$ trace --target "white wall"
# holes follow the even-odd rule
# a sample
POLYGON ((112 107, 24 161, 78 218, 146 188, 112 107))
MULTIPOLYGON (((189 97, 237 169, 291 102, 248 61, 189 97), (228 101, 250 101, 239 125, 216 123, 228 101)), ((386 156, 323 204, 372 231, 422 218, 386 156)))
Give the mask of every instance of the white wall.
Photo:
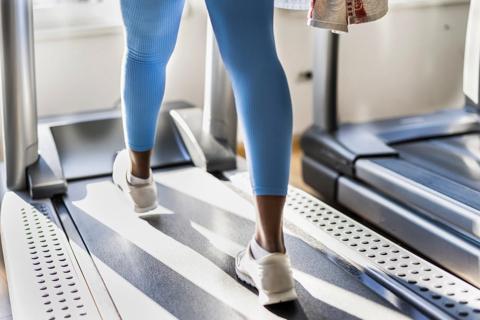
MULTIPOLYGON (((111 18, 108 23, 92 20, 87 21, 90 26, 86 27, 73 16, 76 10, 66 6, 63 12, 54 15, 40 12, 37 16, 36 54, 39 114, 46 115, 76 112, 113 106, 119 97, 120 70, 123 47, 123 38, 120 18, 111 18), (60 15, 71 17, 57 20, 54 24, 47 22, 60 15), (77 22, 67 23, 72 20, 77 22)), ((165 100, 186 100, 196 105, 201 105, 203 100, 203 86, 205 46, 206 14, 203 1, 193 0, 188 3, 182 23, 176 48, 168 68, 165 100)), ((299 79, 299 72, 311 70, 311 30, 305 25, 305 12, 284 12, 277 12, 276 28, 279 52, 288 76, 296 109, 295 126, 297 132, 302 131, 310 121, 311 107, 311 83, 299 79)), ((91 11, 98 13, 100 9, 120 15, 114 1, 108 0, 112 6, 102 5, 91 11)), ((88 9, 81 14, 88 15, 88 9)))
MULTIPOLYGON (((441 107, 457 106, 462 103, 461 81, 465 24, 468 5, 465 0, 391 0, 391 10, 387 17, 378 22, 353 27, 348 35, 343 35, 340 52, 339 96, 340 116, 343 121, 358 121, 392 115, 425 112, 441 107)), ((62 5, 51 8, 40 8, 35 11, 38 106, 40 115, 78 112, 114 106, 119 97, 121 60, 123 47, 123 38, 118 0, 106 0, 98 5, 62 5)), ((277 10, 275 27, 278 50, 289 80, 294 105, 295 133, 300 133, 312 123, 312 84, 298 76, 303 72, 310 70, 312 63, 312 29, 305 24, 305 12, 297 12, 277 10)), ((206 15, 203 0, 189 0, 180 31, 178 44, 168 69, 166 100, 182 99, 201 106, 203 99, 203 85, 206 15)))
POLYGON ((463 106, 463 96, 462 81, 465 34, 468 10, 468 1, 456 0, 412 0, 391 1, 391 10, 387 17, 374 23, 351 27, 350 33, 341 37, 339 72, 339 116, 342 121, 362 121, 381 118, 430 112, 442 108, 463 106))

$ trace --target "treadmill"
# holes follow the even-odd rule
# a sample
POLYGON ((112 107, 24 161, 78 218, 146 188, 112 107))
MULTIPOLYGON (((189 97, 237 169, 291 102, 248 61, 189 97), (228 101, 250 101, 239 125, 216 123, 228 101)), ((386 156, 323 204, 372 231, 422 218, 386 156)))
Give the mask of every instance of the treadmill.
POLYGON ((317 59, 315 74, 316 79, 315 124, 305 132, 302 138, 302 147, 305 155, 302 161, 304 180, 328 201, 348 209, 365 221, 393 237, 427 259, 457 275, 478 288, 480 284, 480 120, 479 116, 480 58, 480 0, 471 0, 466 41, 464 71, 464 88, 466 103, 463 108, 444 110, 432 114, 354 124, 347 123, 339 124, 337 117, 337 71, 340 36, 321 33, 317 33, 317 47, 328 48, 328 54, 317 59))
POLYGON ((36 112, 33 49, 32 4, 30 0, 1 1, 2 51, 4 164, 2 179, 6 189, 1 205, 0 229, 3 259, 0 264, 0 291, 8 290, 11 313, 1 319, 277 319, 480 319, 480 291, 469 283, 417 255, 396 242, 295 187, 290 187, 285 213, 286 245, 291 256, 299 300, 266 308, 259 306, 255 290, 237 281, 234 269, 234 255, 249 242, 254 230, 255 211, 244 159, 235 156, 236 124, 232 91, 210 26, 208 32, 205 104, 202 109, 183 102, 166 103, 161 110, 153 162, 160 207, 141 219, 131 210, 127 201, 111 181, 111 166, 115 152, 124 147, 120 110, 112 110, 38 119, 36 112))

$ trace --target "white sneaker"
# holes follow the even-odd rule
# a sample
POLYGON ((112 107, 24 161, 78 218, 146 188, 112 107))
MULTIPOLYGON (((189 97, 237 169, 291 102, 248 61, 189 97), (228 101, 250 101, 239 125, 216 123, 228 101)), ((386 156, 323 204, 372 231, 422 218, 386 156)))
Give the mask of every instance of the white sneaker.
POLYGON ((237 276, 243 281, 252 286, 256 287, 259 293, 259 300, 262 305, 267 305, 290 301, 297 299, 294 280, 292 274, 290 260, 287 254, 276 253, 270 254, 262 258, 255 260, 252 256, 249 243, 247 248, 239 253, 236 258, 236 263, 235 267, 237 276))
POLYGON ((131 165, 128 151, 124 149, 118 153, 114 161, 112 178, 115 185, 126 194, 127 198, 133 203, 135 212, 140 213, 145 213, 158 207, 157 196, 157 189, 151 172, 148 181, 144 184, 134 185, 129 182, 127 176, 130 171, 131 165))

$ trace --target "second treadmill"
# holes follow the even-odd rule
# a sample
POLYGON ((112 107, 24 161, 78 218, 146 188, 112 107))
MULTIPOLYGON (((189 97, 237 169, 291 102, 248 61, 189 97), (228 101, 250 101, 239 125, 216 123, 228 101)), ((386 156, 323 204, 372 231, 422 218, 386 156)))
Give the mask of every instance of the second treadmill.
POLYGON ((303 135, 302 144, 305 155, 303 159, 304 179, 328 200, 342 205, 436 263, 443 266, 476 286, 480 286, 480 120, 479 116, 480 40, 480 0, 471 1, 465 52, 464 87, 467 102, 464 108, 457 110, 446 110, 427 115, 398 118, 359 124, 337 124, 336 109, 336 80, 339 35, 320 35, 318 41, 330 48, 329 54, 317 67, 317 91, 322 91, 328 98, 316 102, 317 122, 303 135))

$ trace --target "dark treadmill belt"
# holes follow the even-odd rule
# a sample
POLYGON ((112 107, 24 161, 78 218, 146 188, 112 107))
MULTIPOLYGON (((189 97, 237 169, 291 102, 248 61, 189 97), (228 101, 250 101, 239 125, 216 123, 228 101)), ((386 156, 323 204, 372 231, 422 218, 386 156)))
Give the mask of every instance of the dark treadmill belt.
POLYGON ((396 145, 395 147, 399 152, 401 157, 408 161, 467 187, 480 192, 480 134, 468 134, 466 135, 445 138, 433 139, 396 145))
POLYGON ((389 159, 372 159, 372 162, 376 163, 400 175, 427 187, 448 197, 477 210, 480 210, 480 192, 447 178, 444 176, 430 170, 420 167, 414 163, 397 159, 389 159))
MULTIPOLYGON (((144 251, 86 213, 72 203, 90 196, 102 197, 100 195, 85 194, 86 184, 109 181, 109 179, 98 179, 86 182, 80 181, 69 184, 69 200, 66 204, 91 254, 95 256, 138 289, 176 317, 182 319, 235 319, 243 317, 225 304, 144 251)), ((194 223, 245 246, 251 238, 254 230, 253 222, 230 212, 178 191, 157 183, 160 202, 162 206, 171 210, 174 214, 145 218, 151 226, 193 250, 206 258, 235 280, 234 258, 220 251, 191 225, 194 223)), ((374 304, 394 311, 394 307, 363 285, 352 275, 329 260, 322 253, 295 237, 287 236, 286 243, 294 268, 362 298, 370 300, 374 304)), ((297 290, 299 294, 299 301, 267 308, 276 315, 290 319, 358 319, 349 313, 314 297, 297 282, 297 290)))

